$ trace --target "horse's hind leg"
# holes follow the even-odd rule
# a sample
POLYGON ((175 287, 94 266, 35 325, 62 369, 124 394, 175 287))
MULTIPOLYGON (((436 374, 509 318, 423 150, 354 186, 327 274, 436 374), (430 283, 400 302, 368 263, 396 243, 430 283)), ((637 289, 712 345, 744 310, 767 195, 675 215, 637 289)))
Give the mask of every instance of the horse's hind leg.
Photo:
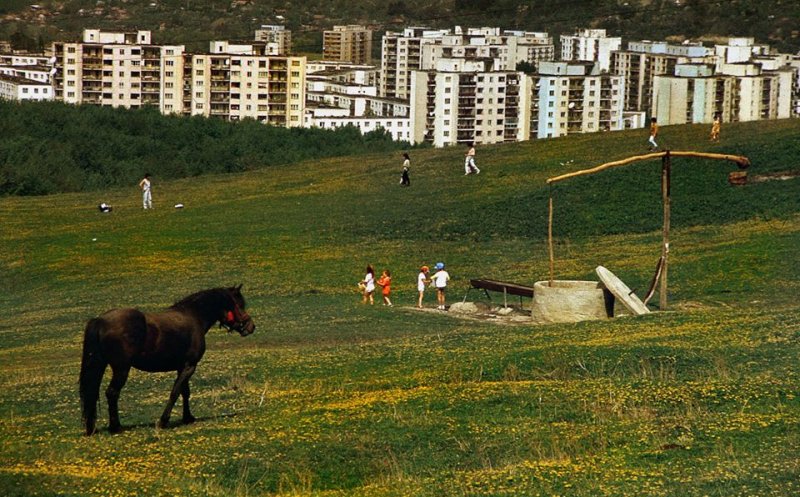
POLYGON ((125 384, 129 375, 130 367, 112 365, 112 369, 113 375, 109 385, 106 391, 106 395, 108 403, 109 413, 109 432, 116 433, 121 430, 118 407, 118 402, 121 390, 125 384))
POLYGON ((189 365, 178 372, 178 375, 171 391, 170 396, 163 412, 159 420, 158 425, 161 428, 167 428, 172 410, 179 395, 184 392, 184 387, 186 393, 184 405, 184 416, 185 416, 188 403, 188 382, 195 370, 196 365, 189 365))

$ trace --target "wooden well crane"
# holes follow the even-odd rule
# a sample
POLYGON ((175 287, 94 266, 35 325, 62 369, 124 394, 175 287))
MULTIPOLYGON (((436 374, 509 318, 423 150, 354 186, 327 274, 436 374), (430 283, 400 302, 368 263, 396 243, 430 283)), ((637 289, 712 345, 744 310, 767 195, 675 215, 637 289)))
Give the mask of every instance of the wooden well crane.
MULTIPOLYGON (((734 155, 687 151, 672 151, 666 150, 632 157, 599 165, 595 167, 561 175, 547 179, 548 185, 576 177, 598 173, 611 168, 629 165, 638 162, 661 158, 662 163, 661 186, 663 213, 662 244, 661 256, 647 296, 643 299, 645 304, 654 293, 656 285, 660 279, 659 300, 659 307, 662 311, 667 309, 667 285, 670 223, 670 193, 671 159, 675 157, 684 157, 719 160, 735 162, 740 169, 747 169, 751 164, 747 157, 734 155)), ((551 287, 554 279, 553 224, 553 196, 551 187, 549 196, 548 231, 549 269, 549 283, 551 287)))

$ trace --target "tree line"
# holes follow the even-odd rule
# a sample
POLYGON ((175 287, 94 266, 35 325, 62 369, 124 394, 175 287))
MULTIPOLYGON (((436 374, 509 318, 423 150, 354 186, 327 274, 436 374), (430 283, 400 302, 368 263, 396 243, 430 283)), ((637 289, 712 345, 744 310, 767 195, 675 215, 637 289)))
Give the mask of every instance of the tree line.
POLYGON ((407 149, 409 142, 394 142, 387 131, 381 129, 364 134, 352 126, 330 130, 269 126, 251 119, 233 122, 196 116, 191 117, 165 116, 152 108, 128 109, 93 106, 74 106, 56 102, 14 102, 0 100, 0 195, 35 195, 92 190, 132 184, 146 171, 164 178, 190 177, 210 173, 238 172, 313 159, 407 149))

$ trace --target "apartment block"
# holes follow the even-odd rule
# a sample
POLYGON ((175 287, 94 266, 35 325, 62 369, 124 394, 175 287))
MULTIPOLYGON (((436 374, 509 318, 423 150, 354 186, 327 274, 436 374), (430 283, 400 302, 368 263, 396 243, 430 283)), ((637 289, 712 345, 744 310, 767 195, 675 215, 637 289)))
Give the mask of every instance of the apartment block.
POLYGON ((377 96, 377 88, 373 85, 367 85, 335 78, 341 74, 338 70, 333 74, 329 71, 307 74, 306 85, 306 101, 309 106, 315 103, 348 110, 351 117, 375 116, 384 117, 409 117, 409 104, 407 100, 396 99, 377 96))
POLYGON ((541 60, 553 60, 555 50, 552 38, 547 33, 503 30, 493 27, 469 28, 465 31, 457 25, 453 30, 430 30, 426 28, 409 28, 401 33, 387 32, 382 41, 381 78, 381 95, 400 98, 409 98, 411 83, 410 72, 416 70, 435 70, 439 59, 478 59, 491 60, 490 70, 499 71, 516 71, 518 64, 524 62, 535 68, 541 60))
POLYGON ((793 72, 791 68, 786 67, 773 71, 763 71, 761 64, 749 63, 722 64, 720 72, 715 71, 713 66, 698 64, 678 64, 673 75, 657 76, 654 81, 654 92, 652 112, 661 124, 710 123, 715 114, 720 114, 723 121, 751 121, 765 119, 787 118, 791 116, 793 72))
POLYGON ((387 132, 396 141, 408 141, 411 133, 410 118, 374 117, 363 116, 359 117, 350 116, 346 109, 311 105, 306 112, 306 118, 305 127, 315 127, 325 129, 335 129, 350 126, 357 128, 363 134, 381 130, 387 132))
POLYGON ((53 91, 52 86, 48 83, 22 77, 0 73, 0 100, 33 101, 53 100, 53 91))
POLYGON ((727 44, 714 45, 715 55, 717 56, 718 64, 716 69, 719 70, 722 64, 729 64, 749 62, 753 57, 769 55, 772 51, 768 45, 756 44, 754 38, 740 37, 733 37, 728 39, 727 44))
POLYGON ((277 126, 288 127, 302 127, 305 101, 305 57, 293 57, 258 55, 252 53, 240 53, 241 46, 235 45, 231 53, 227 53, 231 46, 225 42, 212 42, 212 54, 185 54, 182 62, 183 68, 181 113, 185 115, 198 115, 221 118, 234 121, 249 118, 277 126))
POLYGON ((173 66, 185 50, 183 46, 152 45, 149 31, 140 31, 128 33, 109 33, 94 29, 86 29, 83 34, 83 41, 74 43, 58 42, 53 44, 56 72, 54 79, 55 98, 71 104, 92 104, 131 108, 146 106, 158 107, 163 111, 162 91, 168 82, 174 85, 180 81, 180 72, 173 66))
POLYGON ((607 71, 610 69, 611 53, 621 47, 621 37, 608 37, 605 29, 579 29, 572 35, 561 35, 560 39, 561 45, 561 61, 586 62, 597 62, 600 71, 607 71))
MULTIPOLYGON (((51 57, 41 54, 0 54, 0 75, 12 76, 50 85, 51 81, 51 77, 55 74, 54 66, 55 60, 51 57)), ((51 97, 53 92, 49 91, 51 97)))
POLYGON ((654 95, 651 113, 657 117, 659 123, 663 125, 695 123, 711 123, 715 115, 719 114, 723 122, 734 121, 734 103, 735 79, 729 76, 715 75, 712 65, 698 64, 681 64, 676 67, 674 75, 659 75, 654 78, 654 95))
POLYGON ((306 72, 309 76, 314 75, 332 81, 343 83, 351 83, 368 86, 378 87, 379 70, 376 66, 363 64, 354 64, 346 62, 317 60, 306 62, 306 72))
POLYGON ((657 75, 673 74, 677 63, 696 62, 713 62, 715 58, 713 49, 697 44, 688 43, 677 45, 661 42, 646 41, 628 42, 628 49, 612 51, 611 56, 610 72, 622 76, 625 87, 625 99, 624 106, 626 111, 644 111, 649 112, 652 106, 652 100, 653 78, 657 75))
POLYGON ((387 31, 382 40, 380 83, 380 95, 387 97, 406 99, 410 98, 411 80, 411 71, 422 70, 422 46, 435 44, 443 37, 451 32, 447 30, 434 30, 423 27, 409 27, 400 32, 387 31))
POLYGON ((255 31, 255 40, 266 44, 266 55, 288 55, 292 53, 292 42, 291 31, 287 29, 282 25, 263 25, 255 31))
POLYGON ((571 134, 621 130, 626 128, 623 113, 623 106, 625 99, 623 77, 601 71, 598 63, 542 62, 538 74, 531 77, 532 89, 530 120, 530 138, 552 138, 571 134))
POLYGON ((437 39, 437 43, 421 46, 420 70, 434 70, 439 59, 458 58, 478 58, 492 60, 491 70, 500 71, 516 71, 518 64, 524 62, 537 68, 539 61, 553 61, 554 53, 553 39, 545 32, 503 31, 499 28, 484 27, 480 28, 468 28, 465 33, 458 25, 452 34, 448 33, 437 39))
POLYGON ((412 71, 411 97, 411 121, 413 125, 413 143, 427 142, 437 147, 474 142, 480 144, 488 144, 525 140, 529 134, 527 112, 529 108, 528 80, 523 73, 512 71, 492 71, 490 61, 460 59, 440 59, 435 70, 427 71, 412 71))
POLYGON ((360 64, 369 64, 372 59, 372 31, 364 26, 358 25, 337 25, 331 30, 325 30, 323 34, 323 58, 326 60, 350 62, 360 64))

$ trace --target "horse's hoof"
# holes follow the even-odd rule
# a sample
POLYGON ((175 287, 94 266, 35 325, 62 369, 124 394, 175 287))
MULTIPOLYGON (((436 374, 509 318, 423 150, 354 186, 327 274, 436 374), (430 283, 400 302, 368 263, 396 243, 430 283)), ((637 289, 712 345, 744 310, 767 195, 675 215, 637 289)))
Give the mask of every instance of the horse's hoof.
POLYGON ((122 431, 122 426, 119 424, 115 424, 117 425, 113 425, 109 426, 109 432, 113 434, 116 433, 118 433, 122 431))
POLYGON ((182 420, 184 424, 191 424, 195 422, 196 420, 196 418, 194 416, 190 415, 188 416, 184 416, 182 420))
POLYGON ((157 422, 156 427, 159 429, 165 429, 167 428, 169 423, 169 419, 161 419, 157 422))

